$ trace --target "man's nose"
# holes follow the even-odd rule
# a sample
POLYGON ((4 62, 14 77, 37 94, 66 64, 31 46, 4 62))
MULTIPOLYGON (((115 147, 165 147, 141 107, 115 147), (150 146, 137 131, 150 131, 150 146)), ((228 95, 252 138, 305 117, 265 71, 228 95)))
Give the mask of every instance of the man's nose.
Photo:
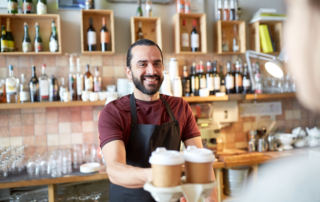
POLYGON ((156 70, 156 69, 152 63, 149 63, 146 70, 146 74, 151 75, 153 75, 157 73, 156 70))

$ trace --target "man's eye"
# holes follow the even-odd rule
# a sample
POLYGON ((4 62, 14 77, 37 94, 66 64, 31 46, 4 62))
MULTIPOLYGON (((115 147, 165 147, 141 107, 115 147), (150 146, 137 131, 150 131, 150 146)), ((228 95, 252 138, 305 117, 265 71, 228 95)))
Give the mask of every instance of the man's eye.
POLYGON ((162 63, 159 62, 155 63, 155 66, 161 66, 161 64, 162 63))
POLYGON ((145 66, 145 64, 143 63, 139 63, 140 68, 141 67, 145 66))

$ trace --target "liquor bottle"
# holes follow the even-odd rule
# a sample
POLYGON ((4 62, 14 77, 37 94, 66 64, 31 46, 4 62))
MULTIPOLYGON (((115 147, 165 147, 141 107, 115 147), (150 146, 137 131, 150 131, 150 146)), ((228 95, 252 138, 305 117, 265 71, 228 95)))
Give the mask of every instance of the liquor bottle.
POLYGON ((106 26, 106 19, 104 16, 102 19, 102 27, 100 33, 101 49, 102 52, 108 51, 108 46, 110 43, 110 36, 108 30, 106 26))
POLYGON ((94 28, 93 27, 93 22, 92 18, 89 18, 89 27, 87 31, 87 39, 88 51, 95 51, 97 50, 96 39, 96 33, 94 28))
POLYGON ((73 57, 71 56, 69 60, 70 65, 69 80, 69 86, 70 98, 71 102, 73 100, 77 100, 76 83, 76 76, 74 72, 74 66, 73 57))
POLYGON ((191 83, 190 79, 188 75, 187 66, 184 66, 183 69, 183 75, 182 84, 183 96, 189 97, 191 93, 189 92, 191 92, 191 88, 190 88, 191 83))
POLYGON ((7 40, 5 27, 3 24, 1 27, 2 32, 1 30, 1 52, 8 52, 8 49, 7 40))
POLYGON ((93 92, 93 78, 92 74, 91 74, 89 69, 89 65, 87 63, 86 69, 86 73, 84 75, 84 81, 85 91, 89 91, 93 92))
POLYGON ((207 82, 206 86, 209 91, 210 95, 214 95, 214 80, 212 72, 212 63, 209 61, 207 61, 207 66, 206 81, 207 82))
POLYGON ((185 8, 184 13, 191 13, 191 7, 190 0, 185 0, 184 8, 184 10, 185 8))
POLYGON ((5 87, 5 83, 4 79, 0 79, 0 103, 6 103, 6 98, 5 87))
POLYGON ((17 0, 7 0, 7 7, 8 13, 18 13, 18 4, 17 0))
POLYGON ((220 64, 220 70, 219 74, 220 80, 220 92, 222 92, 226 93, 225 78, 225 76, 223 72, 223 66, 224 65, 220 64))
POLYGON ((222 4, 222 0, 218 0, 217 3, 217 20, 223 20, 223 15, 222 4))
POLYGON ((10 27, 10 18, 7 18, 7 27, 6 32, 7 46, 8 52, 14 52, 15 49, 14 40, 10 27))
POLYGON ((235 80, 235 93, 242 93, 243 85, 243 80, 242 75, 240 69, 240 65, 239 61, 236 61, 236 65, 235 80))
POLYGON ((34 43, 34 49, 36 53, 43 51, 43 47, 42 40, 40 33, 40 30, 39 25, 36 21, 35 25, 36 33, 34 43))
POLYGON ((65 84, 65 81, 63 77, 61 79, 61 83, 60 87, 59 92, 60 101, 63 102, 64 100, 64 92, 68 92, 67 87, 65 84))
POLYGON ((82 99, 83 83, 83 75, 81 73, 81 67, 80 58, 77 58, 77 75, 76 79, 77 83, 77 100, 81 100, 82 99))
POLYGON ((136 16, 141 17, 143 16, 142 8, 141 7, 141 0, 138 0, 137 4, 138 3, 137 11, 136 12, 136 16))
POLYGON ((41 102, 45 101, 49 101, 49 82, 47 74, 45 73, 45 69, 46 67, 43 63, 42 68, 42 74, 39 78, 39 101, 41 102))
POLYGON ((256 66, 255 81, 255 93, 257 94, 261 94, 262 92, 262 83, 261 79, 260 70, 259 62, 256 62, 255 68, 256 66))
POLYGON ((22 10, 23 14, 31 14, 32 12, 32 0, 23 0, 22 6, 22 10))
POLYGON ((240 50, 240 42, 238 33, 237 28, 236 24, 235 26, 234 24, 234 28, 233 41, 233 52, 239 52, 240 50))
POLYGON ((26 22, 24 24, 24 35, 22 44, 22 48, 24 53, 29 52, 33 51, 32 50, 31 40, 29 34, 28 30, 28 26, 26 22))
POLYGON ((191 92, 194 96, 198 96, 199 94, 199 79, 197 75, 196 69, 196 65, 194 62, 191 67, 191 73, 192 71, 191 78, 191 92))
POLYGON ((33 102, 38 102, 39 100, 39 83, 38 79, 36 75, 36 67, 34 66, 32 66, 32 77, 29 83, 30 95, 30 101, 33 102))
POLYGON ((185 7, 185 1, 183 0, 176 0, 176 12, 179 13, 184 13, 185 11, 184 5, 185 7))
POLYGON ((193 20, 193 30, 191 32, 191 51, 194 52, 199 51, 199 35, 196 29, 196 20, 193 20))
POLYGON ((57 32, 55 24, 55 21, 52 21, 52 25, 51 23, 52 29, 50 37, 49 46, 50 52, 57 52, 59 51, 58 38, 57 32))
POLYGON ((53 74, 50 79, 49 77, 49 101, 58 101, 58 81, 54 76, 53 74))
POLYGON ((30 102, 30 99, 29 88, 25 78, 25 74, 21 74, 21 80, 19 92, 19 99, 20 103, 29 102, 30 102))
POLYGON ((47 1, 45 0, 38 0, 37 5, 37 14, 39 15, 43 14, 47 14, 47 1))
POLYGON ((214 94, 218 92, 220 92, 220 84, 221 80, 217 70, 217 61, 214 61, 213 64, 213 73, 212 71, 213 78, 214 90, 214 94))
POLYGON ((199 89, 203 89, 207 88, 206 75, 204 74, 204 70, 203 63, 201 60, 199 63, 199 68, 198 66, 199 71, 198 75, 199 81, 199 89))
POLYGON ((229 52, 229 42, 227 38, 226 37, 225 31, 223 28, 222 33, 222 52, 229 52))
POLYGON ((138 23, 138 31, 136 37, 137 35, 136 41, 141 40, 139 39, 144 39, 144 38, 142 30, 142 23, 140 20, 138 23))
POLYGON ((184 18, 182 22, 181 35, 181 51, 189 51, 189 34, 186 28, 186 21, 184 18))
POLYGON ((101 79, 99 71, 97 65, 95 68, 95 75, 93 81, 94 79, 94 92, 101 92, 101 79))
POLYGON ((229 61, 227 64, 227 73, 225 77, 225 81, 226 91, 227 94, 231 94, 234 93, 234 77, 231 71, 231 64, 229 61))
POLYGON ((234 0, 230 0, 230 13, 229 11, 230 16, 230 20, 236 20, 236 13, 235 4, 234 0))
POLYGON ((251 91, 251 85, 250 76, 248 72, 248 67, 246 63, 244 65, 243 80, 243 93, 246 94, 250 93, 251 91))
POLYGON ((224 5, 223 16, 223 20, 228 21, 230 19, 230 15, 229 10, 228 0, 224 0, 224 5))
POLYGON ((6 84, 5 82, 6 88, 6 95, 7 103, 17 103, 18 100, 17 95, 17 89, 18 87, 16 78, 14 76, 13 70, 13 66, 11 65, 9 65, 9 77, 6 78, 6 84))
POLYGON ((151 0, 146 0, 146 17, 152 17, 152 4, 151 0))

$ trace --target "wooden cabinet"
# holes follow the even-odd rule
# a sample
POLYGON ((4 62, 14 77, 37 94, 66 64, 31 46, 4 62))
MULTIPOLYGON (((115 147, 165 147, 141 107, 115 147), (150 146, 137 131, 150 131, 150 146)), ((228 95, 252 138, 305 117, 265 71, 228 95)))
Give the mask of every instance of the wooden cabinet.
POLYGON ((260 35, 259 26, 263 24, 267 25, 269 29, 269 32, 273 42, 275 43, 275 49, 273 53, 275 54, 279 54, 280 53, 283 46, 282 37, 282 21, 258 21, 249 25, 250 33, 250 49, 255 51, 258 52, 262 52, 261 42, 260 35))
POLYGON ((141 22, 141 28, 143 33, 143 37, 146 39, 148 39, 154 41, 162 50, 162 42, 161 19, 158 17, 132 17, 131 20, 130 25, 131 23, 131 43, 133 43, 137 41, 137 35, 139 27, 139 23, 141 22))
POLYGON ((246 38, 245 29, 246 29, 245 25, 245 21, 217 21, 214 25, 214 52, 217 54, 245 54, 246 50, 246 38), (233 40, 235 33, 234 29, 236 26, 239 42, 239 52, 233 52, 233 40), (226 40, 228 43, 228 50, 230 51, 223 51, 222 44, 223 44, 223 40, 226 40))
POLYGON ((174 34, 174 52, 177 54, 206 54, 207 52, 207 32, 206 25, 207 27, 206 18, 206 14, 197 14, 195 13, 187 14, 178 13, 173 16, 174 34), (192 52, 190 47, 191 41, 190 39, 189 42, 189 51, 182 51, 181 48, 181 31, 183 20, 187 21, 186 22, 185 28, 189 34, 189 40, 190 38, 190 34, 193 28, 193 20, 196 20, 196 28, 199 35, 199 47, 200 51, 196 52, 192 52))
POLYGON ((15 44, 15 52, 8 52, 0 53, 0 55, 20 55, 18 56, 27 55, 58 55, 62 54, 61 31, 61 27, 60 16, 57 14, 47 14, 43 15, 31 14, 0 14, 0 24, 7 26, 6 22, 8 17, 10 20, 10 26, 13 36, 15 44), (59 51, 54 53, 50 52, 49 47, 49 41, 51 33, 51 22, 54 21, 57 29, 58 39, 59 51), (22 50, 22 42, 24 35, 24 22, 28 23, 29 29, 28 29, 32 45, 33 52, 28 52, 24 53, 22 50), (35 23, 38 22, 40 29, 40 34, 42 38, 43 44, 43 51, 38 53, 34 52, 34 41, 36 32, 35 29, 35 23))
POLYGON ((93 55, 100 54, 98 55, 108 54, 112 54, 115 52, 114 33, 114 18, 113 11, 111 10, 95 10, 97 9, 83 10, 82 8, 81 13, 81 50, 82 54, 87 55, 93 55), (88 51, 87 40, 87 30, 89 27, 89 19, 92 18, 93 20, 93 28, 95 29, 96 33, 96 37, 97 51, 88 51), (108 51, 102 52, 101 49, 100 31, 102 27, 102 18, 105 17, 106 19, 106 26, 109 32, 110 36, 110 43, 108 46, 108 51))

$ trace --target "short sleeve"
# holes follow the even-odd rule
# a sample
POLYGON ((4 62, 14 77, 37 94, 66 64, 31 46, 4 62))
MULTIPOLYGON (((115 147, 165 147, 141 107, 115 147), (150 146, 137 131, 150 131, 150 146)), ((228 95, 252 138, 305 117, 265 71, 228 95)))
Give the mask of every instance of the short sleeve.
POLYGON ((196 137, 201 136, 201 134, 196 123, 196 121, 191 109, 191 108, 187 102, 186 101, 182 101, 184 102, 183 106, 185 107, 185 123, 184 127, 182 131, 182 141, 185 141, 192 138, 196 137))

